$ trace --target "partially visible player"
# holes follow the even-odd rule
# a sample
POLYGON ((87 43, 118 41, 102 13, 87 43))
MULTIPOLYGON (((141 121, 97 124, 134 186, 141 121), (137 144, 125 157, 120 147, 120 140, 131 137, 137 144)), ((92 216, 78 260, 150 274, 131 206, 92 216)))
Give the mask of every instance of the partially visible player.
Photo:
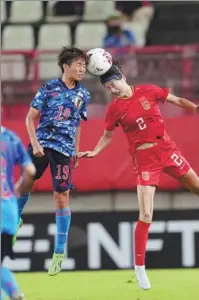
MULTIPOLYGON (((29 151, 36 169, 36 173, 35 180, 39 179, 44 173, 49 164, 50 165, 53 183, 53 194, 56 206, 56 238, 53 257, 48 273, 50 276, 55 275, 61 271, 61 265, 64 258, 66 245, 71 219, 71 212, 69 202, 69 192, 72 186, 71 179, 71 162, 74 157, 76 167, 78 163, 78 158, 80 134, 80 125, 81 119, 87 120, 87 107, 90 100, 90 95, 86 88, 79 83, 83 77, 86 71, 87 57, 85 52, 77 48, 63 48, 58 57, 58 64, 62 73, 61 78, 57 78, 46 83, 39 89, 31 104, 26 120, 26 125, 30 140, 29 151), (39 117, 39 125, 35 131, 35 122, 39 117)), ((25 194, 19 200, 19 215, 21 216, 23 209, 29 198, 29 194, 25 194)))
MULTIPOLYGON (((14 133, 7 129, 1 126, 1 263, 6 256, 13 257, 12 244, 12 239, 17 230, 18 222, 18 205, 16 196, 18 196, 28 191, 33 182, 33 178, 35 174, 35 168, 28 154, 20 140, 14 133), (14 187, 13 180, 13 170, 15 165, 20 165, 22 174, 22 178, 14 187)), ((15 278, 11 271, 8 268, 1 266, 1 287, 11 300, 23 300, 24 297, 19 288, 15 278)))
POLYGON ((192 192, 199 196, 199 178, 179 150, 176 145, 170 138, 167 133, 165 127, 158 105, 159 102, 169 102, 182 108, 190 112, 199 113, 199 107, 186 99, 175 96, 171 94, 169 88, 161 88, 155 85, 146 85, 132 86, 127 83, 125 77, 117 66, 113 65, 110 70, 101 77, 101 81, 105 89, 115 97, 108 106, 105 119, 105 130, 103 135, 93 150, 79 153, 79 157, 85 157, 90 158, 94 157, 98 154, 111 143, 114 131, 119 124, 127 137, 135 169, 135 173, 137 178, 137 190, 139 206, 139 219, 135 231, 135 271, 139 285, 143 289, 150 289, 151 285, 145 271, 145 254, 149 228, 152 222, 154 197, 155 191, 159 184, 160 173, 164 172, 179 180, 192 192))

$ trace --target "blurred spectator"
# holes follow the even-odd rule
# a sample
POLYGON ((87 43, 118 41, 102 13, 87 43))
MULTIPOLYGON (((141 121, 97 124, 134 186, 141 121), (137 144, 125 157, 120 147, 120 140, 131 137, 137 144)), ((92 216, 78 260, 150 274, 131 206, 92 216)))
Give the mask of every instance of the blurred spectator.
POLYGON ((140 20, 144 18, 151 19, 153 15, 154 11, 154 9, 151 3, 151 1, 116 1, 116 9, 121 12, 124 19, 129 21, 131 20, 136 21, 140 20))
POLYGON ((120 13, 116 13, 112 15, 107 19, 107 34, 104 39, 104 43, 103 43, 105 48, 118 48, 136 44, 135 38, 133 33, 129 30, 125 29, 123 29, 123 22, 122 17, 120 13))
POLYGON ((133 13, 139 8, 142 7, 142 2, 140 1, 116 1, 116 9, 121 12, 123 17, 127 20, 131 20, 132 18, 133 13))

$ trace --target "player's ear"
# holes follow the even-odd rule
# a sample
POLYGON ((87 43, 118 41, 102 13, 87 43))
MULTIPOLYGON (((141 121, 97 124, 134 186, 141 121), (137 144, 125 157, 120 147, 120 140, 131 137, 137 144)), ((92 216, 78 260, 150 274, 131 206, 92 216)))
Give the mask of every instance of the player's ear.
POLYGON ((67 73, 69 69, 69 66, 67 64, 63 64, 63 68, 65 73, 67 73))
POLYGON ((126 78, 123 74, 122 77, 122 78, 126 83, 126 78))

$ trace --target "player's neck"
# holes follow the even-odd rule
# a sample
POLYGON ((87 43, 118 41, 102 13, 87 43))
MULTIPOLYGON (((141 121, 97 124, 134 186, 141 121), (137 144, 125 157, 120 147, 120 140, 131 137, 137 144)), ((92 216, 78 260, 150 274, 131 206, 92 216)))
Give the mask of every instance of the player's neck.
POLYGON ((76 85, 77 83, 74 79, 66 77, 64 74, 62 77, 62 81, 64 82, 68 89, 73 89, 76 85))
POLYGON ((131 98, 133 95, 133 86, 127 85, 125 90, 124 93, 124 95, 120 98, 124 100, 127 99, 131 98))

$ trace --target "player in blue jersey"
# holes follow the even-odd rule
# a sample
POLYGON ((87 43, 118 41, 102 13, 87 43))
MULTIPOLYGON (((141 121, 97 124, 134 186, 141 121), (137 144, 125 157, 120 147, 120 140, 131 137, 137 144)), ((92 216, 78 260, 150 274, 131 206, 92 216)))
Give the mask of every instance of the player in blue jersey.
MULTIPOLYGON (((36 173, 35 180, 40 178, 49 164, 50 165, 53 183, 53 192, 56 205, 56 237, 53 258, 48 273, 50 276, 55 275, 61 271, 61 265, 64 258, 64 254, 71 220, 71 211, 69 205, 69 192, 72 186, 71 179, 71 161, 74 157, 76 167, 78 163, 78 158, 80 134, 80 119, 87 120, 87 106, 90 100, 90 93, 79 83, 86 71, 87 58, 86 53, 79 49, 75 48, 63 48, 58 57, 58 64, 62 70, 62 77, 49 81, 40 88, 32 102, 26 120, 26 124, 30 139, 29 152, 32 158, 36 168, 36 173), (40 116, 39 125, 35 131, 35 120, 40 116)), ((29 193, 19 199, 19 214, 21 215, 23 209, 29 197, 29 193)))
MULTIPOLYGON (((12 239, 17 229, 18 225, 18 205, 16 195, 18 196, 27 192, 32 184, 35 173, 35 168, 28 154, 20 140, 14 133, 7 129, 1 126, 1 263, 6 256, 13 258, 12 243, 12 239), (13 181, 13 170, 15 165, 20 165, 22 173, 22 177, 20 181, 14 186, 13 181)), ((2 266, 1 269, 1 287, 11 300, 23 300, 24 297, 19 288, 15 278, 11 271, 7 268, 2 266)), ((3 299, 2 294, 0 299, 3 299)))

